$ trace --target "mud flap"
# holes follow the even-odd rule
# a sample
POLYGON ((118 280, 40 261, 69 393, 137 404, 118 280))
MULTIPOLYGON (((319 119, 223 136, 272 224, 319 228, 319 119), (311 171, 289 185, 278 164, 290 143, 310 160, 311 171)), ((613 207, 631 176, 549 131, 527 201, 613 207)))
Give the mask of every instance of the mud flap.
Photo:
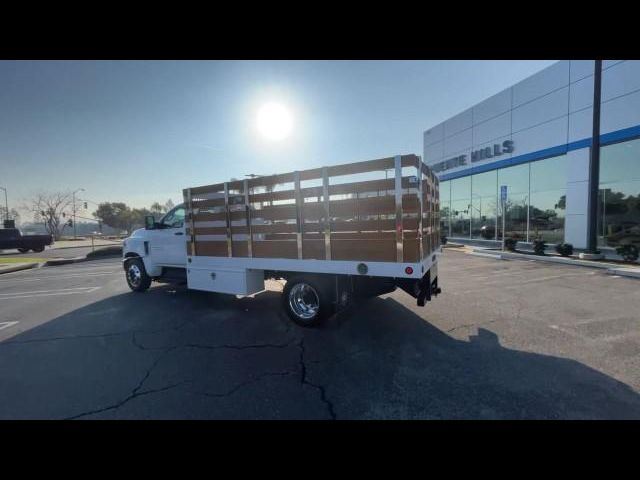
POLYGON ((425 306, 426 302, 431 301, 432 295, 437 296, 441 291, 437 284, 437 277, 431 282, 431 273, 429 270, 420 280, 408 279, 396 279, 396 285, 413 297, 417 299, 417 306, 425 306))

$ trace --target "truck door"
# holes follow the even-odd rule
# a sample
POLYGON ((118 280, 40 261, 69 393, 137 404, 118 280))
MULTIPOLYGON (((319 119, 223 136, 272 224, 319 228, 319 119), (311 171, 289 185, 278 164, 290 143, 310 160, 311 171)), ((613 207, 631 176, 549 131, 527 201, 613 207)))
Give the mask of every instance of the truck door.
POLYGON ((160 222, 161 228, 152 231, 153 233, 150 237, 150 254, 154 263, 162 265, 181 267, 186 267, 186 238, 184 225, 185 211, 184 205, 179 205, 164 216, 160 222))

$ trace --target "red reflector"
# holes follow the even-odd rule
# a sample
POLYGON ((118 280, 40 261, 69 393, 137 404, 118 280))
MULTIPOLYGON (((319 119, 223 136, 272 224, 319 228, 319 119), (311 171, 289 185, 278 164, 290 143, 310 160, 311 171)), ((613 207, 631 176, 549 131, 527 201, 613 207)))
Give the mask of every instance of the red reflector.
POLYGON ((405 273, 409 275, 411 275, 413 272, 413 268, 411 266, 407 266, 405 269, 405 273))

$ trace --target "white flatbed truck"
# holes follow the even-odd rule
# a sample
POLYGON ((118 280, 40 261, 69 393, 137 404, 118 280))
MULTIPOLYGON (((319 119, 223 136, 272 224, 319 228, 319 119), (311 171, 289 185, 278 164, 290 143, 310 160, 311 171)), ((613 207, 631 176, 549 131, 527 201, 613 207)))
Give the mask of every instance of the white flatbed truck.
POLYGON ((422 306, 438 293, 437 257, 441 253, 438 179, 416 154, 398 156, 189 188, 183 191, 184 203, 171 210, 158 222, 151 216, 145 218, 145 229, 136 230, 123 244, 123 264, 128 285, 133 291, 143 292, 154 282, 186 283, 190 289, 238 295, 252 295, 265 289, 265 279, 286 279, 281 303, 291 319, 301 326, 316 326, 341 308, 360 299, 390 292, 399 287, 417 299, 417 305, 422 306))

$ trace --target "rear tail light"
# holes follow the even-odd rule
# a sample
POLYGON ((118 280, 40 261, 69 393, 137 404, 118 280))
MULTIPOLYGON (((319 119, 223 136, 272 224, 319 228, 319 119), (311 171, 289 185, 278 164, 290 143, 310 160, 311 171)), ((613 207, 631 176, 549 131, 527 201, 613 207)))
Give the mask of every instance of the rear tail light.
POLYGON ((405 273, 409 275, 411 275, 413 272, 413 268, 411 266, 407 266, 405 269, 405 273))

